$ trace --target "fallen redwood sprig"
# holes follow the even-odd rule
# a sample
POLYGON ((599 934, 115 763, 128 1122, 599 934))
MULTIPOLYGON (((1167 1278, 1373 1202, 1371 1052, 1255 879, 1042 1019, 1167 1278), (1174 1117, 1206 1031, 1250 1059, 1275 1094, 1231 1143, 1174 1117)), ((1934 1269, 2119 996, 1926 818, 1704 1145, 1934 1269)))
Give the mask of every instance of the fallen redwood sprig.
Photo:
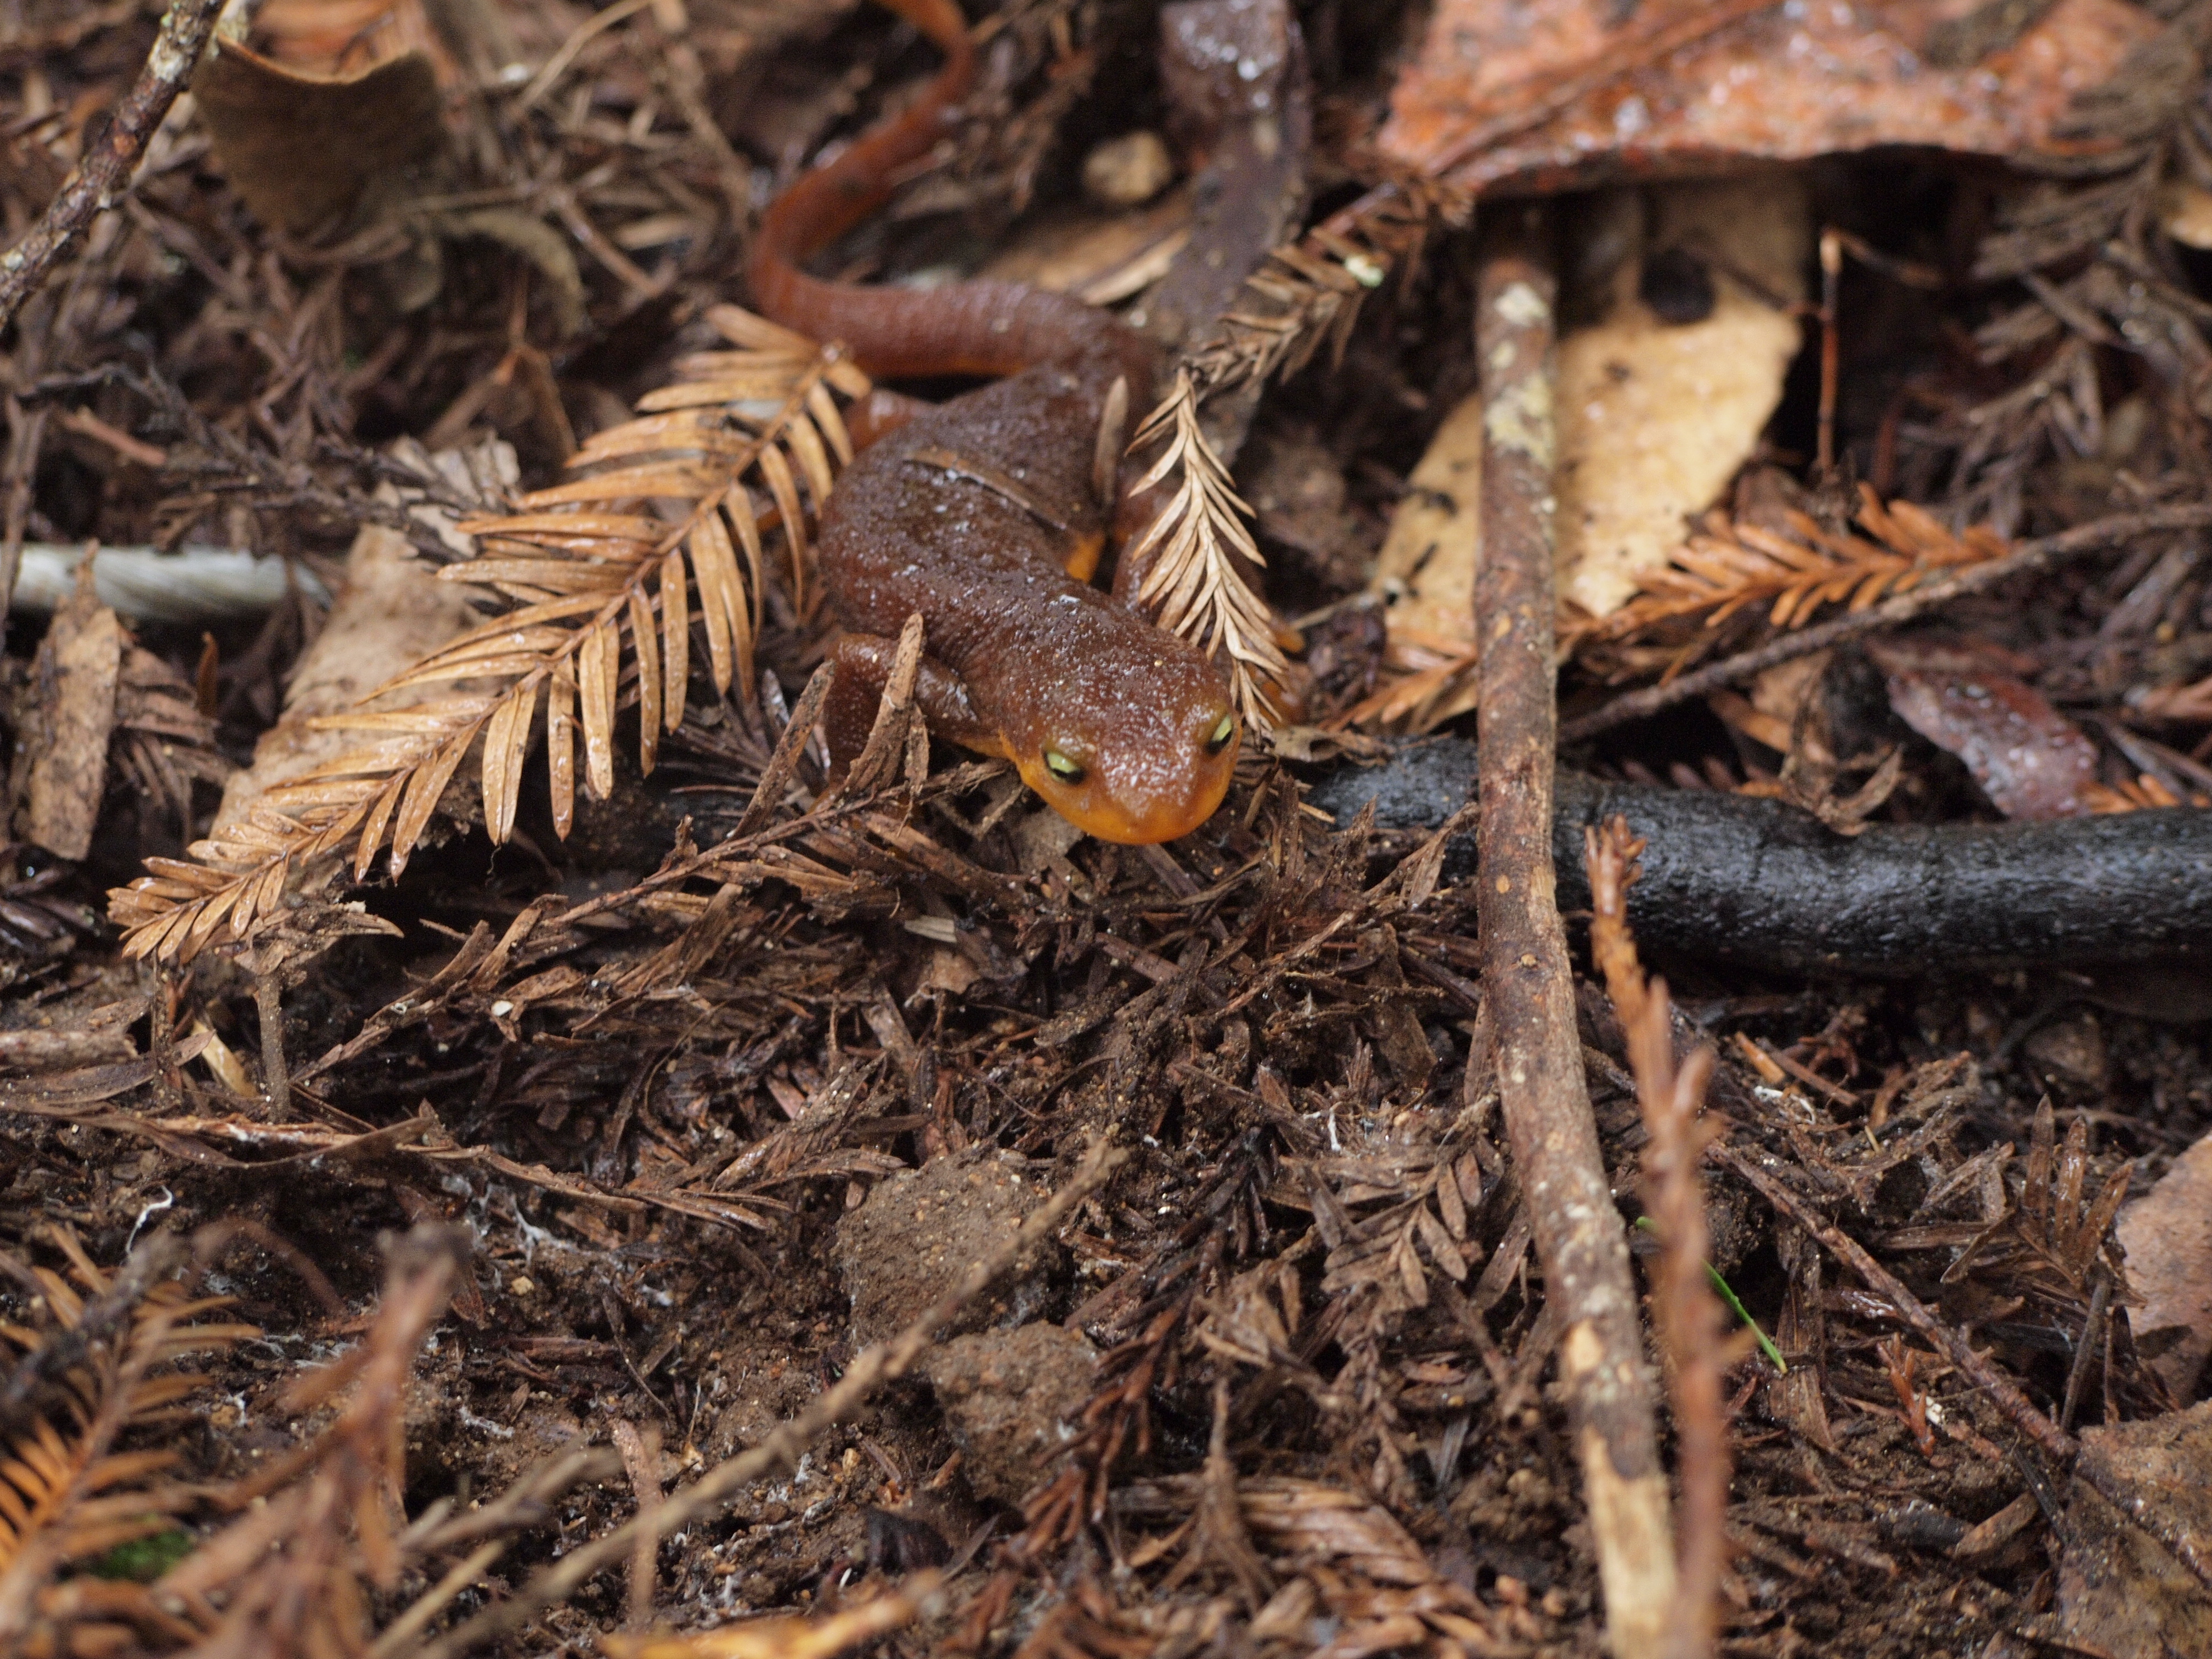
POLYGON ((1617 816, 1585 832, 1585 866, 1594 900, 1590 945, 1624 1030, 1649 1143, 1643 1154, 1644 1200, 1662 1246, 1652 1277, 1655 1320, 1669 1365, 1677 1446, 1676 1581, 1662 1651, 1669 1659, 1701 1659, 1712 1652, 1717 1625, 1717 1591, 1728 1554, 1724 1532, 1730 1465, 1723 1394, 1723 1312, 1708 1281, 1709 1237, 1698 1164, 1715 1131, 1698 1115, 1715 1058, 1711 1048, 1698 1048, 1677 1066, 1673 1054, 1669 998, 1664 981, 1645 978, 1626 920, 1626 898, 1644 845, 1617 816))
POLYGON ((1865 635, 1898 627, 1963 597, 1991 590, 2016 577, 2041 574, 2065 561, 2144 534, 2203 527, 2212 523, 2212 503, 2185 503, 2107 517, 2021 544, 2014 552, 1861 610, 1783 635, 1758 647, 1645 689, 1616 697, 1561 726, 1560 740, 1570 744, 1747 680, 1774 666, 1865 635))
POLYGON ((1814 1212, 1786 1181, 1750 1150, 1721 1142, 1708 1148, 1705 1156, 1741 1178, 1898 1310, 1903 1320, 1990 1398, 1999 1411, 2050 1459, 2063 1466, 2073 1462, 2079 1443, 2036 1407, 1983 1355, 1976 1352, 1964 1333, 1945 1324, 1899 1280, 1852 1238, 1814 1212))
POLYGON ((2061 1471, 2070 1469, 2166 1547, 2207 1588, 2212 1588, 2212 1565, 2191 1534, 2187 1522, 2166 1506, 2143 1504, 2102 1458, 2079 1456, 2082 1443, 2030 1401, 2022 1390, 1973 1347, 1967 1331, 1948 1325, 1854 1239, 1818 1215, 1780 1172, 1781 1164, 1753 1147, 1718 1142, 1707 1148, 1705 1158, 1741 1177, 1897 1310, 1900 1318, 1990 1400, 1993 1405, 2061 1471))
POLYGON ((1509 209, 1480 270, 1476 331, 1485 403, 1480 563, 1474 592, 1475 636, 1483 642, 1479 671, 1479 922, 1483 994, 1495 1021, 1499 1098, 1542 1267, 1549 1316, 1560 1335, 1556 1352, 1603 1588, 1608 1646, 1617 1655, 1655 1652, 1675 1585, 1666 1480, 1658 1456, 1652 1400, 1622 1218, 1611 1196, 1585 1080, 1552 848, 1556 738, 1553 353, 1555 282, 1540 247, 1542 221, 1536 210, 1509 209))

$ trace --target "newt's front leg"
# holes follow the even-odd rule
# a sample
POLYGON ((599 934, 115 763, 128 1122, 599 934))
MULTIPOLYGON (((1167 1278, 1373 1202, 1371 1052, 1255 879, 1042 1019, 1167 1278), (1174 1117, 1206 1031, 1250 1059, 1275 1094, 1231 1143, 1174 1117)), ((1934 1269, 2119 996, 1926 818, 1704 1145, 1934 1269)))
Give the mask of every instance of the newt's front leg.
MULTIPOLYGON (((878 635, 847 633, 835 640, 829 654, 836 673, 824 708, 823 725, 830 748, 831 781, 840 781, 866 746, 897 656, 898 641, 878 635)), ((951 670, 925 656, 915 677, 915 700, 933 734, 979 752, 1005 757, 1009 752, 1003 738, 983 723, 965 684, 951 670)))

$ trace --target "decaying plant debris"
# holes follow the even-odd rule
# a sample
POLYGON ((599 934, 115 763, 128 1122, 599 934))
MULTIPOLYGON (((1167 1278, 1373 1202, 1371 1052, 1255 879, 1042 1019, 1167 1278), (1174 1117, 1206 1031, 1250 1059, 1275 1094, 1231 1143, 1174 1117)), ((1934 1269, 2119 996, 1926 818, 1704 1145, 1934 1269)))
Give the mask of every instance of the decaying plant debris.
POLYGON ((15 740, 0 893, 0 1641, 6 1655, 898 1654, 1120 1659, 1188 1655, 1880 1654, 2187 1651, 2205 1629, 2204 1445, 2201 1260, 2122 1248, 2130 1194, 2183 1192, 2212 1121, 2201 928, 2212 756, 2210 8, 2108 0, 1820 19, 1821 49, 1730 117, 1744 160, 1828 156, 1793 182, 1823 232, 1786 292, 1697 234, 1615 145, 1698 145, 1706 80, 1778 49, 1776 8, 1559 3, 1448 100, 1459 12, 1361 0, 1268 9, 1267 61, 1206 93, 1210 0, 1170 9, 1182 68, 1154 70, 1161 7, 1032 0, 976 9, 984 83, 936 156, 828 268, 926 286, 1009 247, 1131 309, 1177 258, 1221 313, 1176 319, 1182 371, 1159 409, 1123 410, 1160 558, 1145 602, 1231 659, 1256 739, 1212 823, 1165 848, 1085 841, 997 763, 932 751, 914 697, 924 639, 910 629, 866 753, 833 787, 818 738, 828 614, 810 550, 818 508, 887 404, 841 351, 752 316, 732 276, 767 194, 902 97, 929 54, 868 9, 766 0, 514 0, 465 8, 275 0, 254 15, 27 3, 0 23, 0 213, 26 258, 1 270, 0 592, 25 546, 228 547, 285 571, 273 607, 192 625, 119 617, 88 573, 47 623, 13 617, 0 711, 15 740), (1716 292, 1803 324, 1808 345, 1729 491, 1607 615, 1552 607, 1551 338, 1596 316, 1691 327, 1716 292), (1979 910, 1919 945, 1837 949, 1846 878, 1769 891, 1758 838, 1784 816, 1824 868, 1876 872, 1949 846, 1979 910), (1837 157, 1817 63, 1880 48, 1879 134, 1925 145, 1938 95, 1974 99, 1960 150, 1837 157), (1391 613, 1419 580, 1368 577, 1392 517, 1427 511, 1404 569, 1470 595, 1448 628, 1391 613), (1304 231, 1270 249, 1207 202, 1261 175, 1304 231), (1322 809, 1443 768, 1413 810, 1322 809), (1581 823, 1663 798, 1652 847, 1581 823), (2040 892, 2158 892, 2074 919, 2040 892), (1272 150, 1255 85, 1314 131, 1272 150), (2135 862, 2070 878, 2051 861, 2109 843, 2135 862), (1170 160, 1140 191, 1100 141, 1170 160), (1480 452, 1482 489, 1450 487, 1452 443, 1480 452))

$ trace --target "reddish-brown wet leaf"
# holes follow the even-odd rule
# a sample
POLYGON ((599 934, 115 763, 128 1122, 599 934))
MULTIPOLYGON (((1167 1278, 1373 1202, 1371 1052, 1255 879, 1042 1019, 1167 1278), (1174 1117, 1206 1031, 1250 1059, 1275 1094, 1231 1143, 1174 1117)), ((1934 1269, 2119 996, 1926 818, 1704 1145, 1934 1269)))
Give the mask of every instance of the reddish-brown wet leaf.
POLYGON ((2081 815, 2089 811, 2081 791, 2096 781, 2098 751, 2081 730, 2016 675, 2029 664, 1985 642, 1917 635, 1872 641, 1867 653, 1887 676, 1892 707, 1914 730, 1962 760, 1988 797, 2009 818, 2051 818, 2081 815))
POLYGON ((2127 52, 2158 27, 2148 11, 2120 0, 2063 0, 2030 28, 1976 60, 1936 69, 1945 38, 1970 8, 1953 0, 1896 0, 1881 6, 1825 1, 1757 7, 1701 0, 1645 0, 1617 27, 1618 0, 1557 0, 1557 3, 1501 5, 1492 0, 1440 0, 1418 64, 1399 79, 1380 146, 1395 159, 1465 185, 1622 167, 1656 172, 1728 156, 1786 160, 1902 143, 2004 156, 2052 147, 2051 130, 2075 94, 2106 81, 2127 52))

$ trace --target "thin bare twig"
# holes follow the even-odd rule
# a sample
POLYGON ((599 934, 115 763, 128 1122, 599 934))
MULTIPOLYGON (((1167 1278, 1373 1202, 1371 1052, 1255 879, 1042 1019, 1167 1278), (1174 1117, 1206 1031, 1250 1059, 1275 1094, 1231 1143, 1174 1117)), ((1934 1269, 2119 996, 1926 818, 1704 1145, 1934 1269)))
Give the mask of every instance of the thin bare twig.
POLYGON ((140 76, 113 112, 106 129, 90 141, 45 212, 15 246, 0 255, 0 327, 4 327, 71 242, 126 185, 145 147, 191 76, 211 34, 222 0, 172 0, 140 76))
POLYGON ((617 1419, 610 1429, 634 1489, 637 1536, 631 1561, 626 1623, 632 1631, 648 1628, 653 1620, 658 1534, 652 1518, 663 1496, 653 1456, 636 1427, 626 1419, 617 1419))
POLYGON ((1498 1084, 1517 1174, 1533 1218, 1559 1359, 1604 1591, 1608 1643, 1618 1655, 1656 1651, 1675 1580, 1668 1507, 1624 1229, 1609 1190, 1586 1085, 1551 849, 1555 748, 1553 353, 1555 279, 1540 251, 1540 215, 1514 210, 1479 272, 1477 340, 1486 410, 1481 493, 1481 562, 1474 592, 1475 635, 1482 641, 1479 705, 1479 915, 1483 988, 1496 1021, 1498 1084))
POLYGON ((2212 504, 2191 503, 2112 516, 2024 544, 2013 554, 1893 598, 1875 606, 1791 633, 1666 683, 1620 696, 1560 726, 1560 742, 1574 743, 1753 678, 1766 669, 1864 635, 1899 626, 1960 598, 1990 590, 2017 576, 2039 574, 2064 561, 2141 534, 2212 526, 2212 504))
POLYGON ((264 1088, 270 1106, 280 1121, 289 1117, 291 1101, 289 1071, 283 1037, 282 985, 279 975, 273 970, 255 973, 254 991, 260 1031, 264 1088))
POLYGON ((1626 897, 1644 844, 1617 816, 1601 828, 1585 828, 1586 865, 1593 897, 1592 955, 1603 975, 1626 1037, 1641 1111, 1650 1138, 1643 1158, 1645 1201, 1661 1244, 1652 1297, 1656 1322, 1668 1361, 1677 1446, 1677 1577, 1663 1651, 1671 1659, 1703 1659, 1712 1652, 1717 1627, 1719 1583, 1729 1557, 1724 1529, 1730 1466, 1723 1395, 1722 1310, 1706 1278, 1709 1237, 1698 1170, 1700 1155, 1714 1130, 1698 1118, 1715 1059, 1711 1048, 1698 1048, 1678 1067, 1674 1058, 1669 1000, 1664 981, 1645 979, 1626 921, 1626 897))

